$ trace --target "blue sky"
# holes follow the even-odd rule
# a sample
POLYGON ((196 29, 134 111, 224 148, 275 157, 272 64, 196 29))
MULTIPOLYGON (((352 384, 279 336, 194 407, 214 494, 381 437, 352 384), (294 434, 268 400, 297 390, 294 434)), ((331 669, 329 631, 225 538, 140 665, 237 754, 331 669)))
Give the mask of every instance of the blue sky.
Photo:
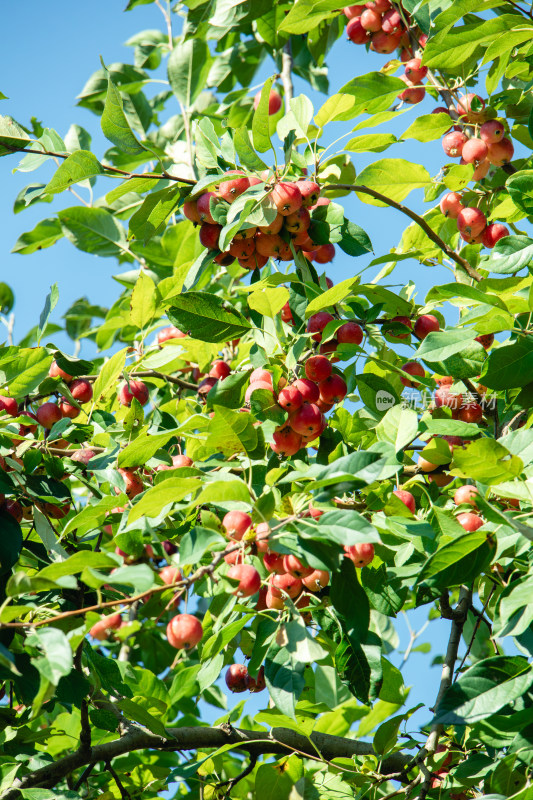
MULTIPOLYGON (((108 145, 100 131, 99 118, 87 110, 76 106, 75 98, 90 75, 100 67, 100 54, 106 64, 118 61, 132 62, 133 50, 122 45, 130 36, 143 29, 162 27, 162 16, 154 5, 141 6, 128 13, 122 12, 126 0, 92 0, 89 6, 69 0, 54 0, 54 4, 12 3, 4 14, 5 34, 0 52, 0 89, 9 99, 0 102, 0 113, 9 114, 25 125, 33 116, 64 136, 73 122, 88 129, 93 137, 93 151, 101 157, 108 145)), ((15 341, 19 340, 37 321, 50 285, 58 282, 60 299, 51 320, 56 322, 75 299, 85 295, 94 303, 110 306, 122 289, 112 278, 113 271, 122 271, 113 259, 100 259, 77 250, 65 240, 29 257, 9 253, 18 236, 60 208, 78 203, 66 192, 50 204, 38 204, 14 216, 12 212, 14 198, 26 184, 47 181, 55 168, 49 164, 32 173, 12 173, 18 162, 17 155, 0 158, 0 214, 3 221, 0 231, 1 280, 10 284, 16 295, 15 341)), ((382 255, 397 244, 408 220, 397 212, 367 205, 352 197, 342 201, 350 218, 366 229, 373 241, 376 255, 382 255)), ((342 38, 329 58, 331 94, 353 77, 382 67, 386 57, 370 53, 342 38)), ((435 697, 440 673, 438 668, 429 669, 430 657, 414 653, 405 667, 405 683, 413 686, 409 706, 421 701, 431 705, 435 697)), ((414 262, 404 262, 388 280, 399 287, 409 280, 416 280, 419 303, 432 285, 447 281, 445 268, 424 268, 414 262)), ((385 157, 400 157, 423 163, 433 175, 447 159, 437 141, 425 145, 414 142, 395 146, 386 152, 385 157)), ((357 273, 372 260, 371 256, 354 260, 340 252, 327 273, 336 282, 357 273)), ((379 129, 401 134, 418 114, 431 112, 437 104, 428 97, 422 104, 412 109, 400 120, 379 129)), ((444 648, 450 622, 434 621, 421 641, 431 641, 439 653, 444 648)), ((317 109, 326 98, 311 91, 303 82, 295 80, 295 92, 306 92, 317 109)), ((353 158, 357 171, 382 155, 369 154, 353 158)), ((427 606, 411 615, 413 627, 420 627, 428 613, 427 606)), ((349 132, 355 123, 334 124, 330 138, 349 132)), ((397 627, 404 648, 410 639, 405 622, 400 618, 397 627)), ((414 193, 407 201, 416 211, 425 208, 420 193, 414 193)), ((71 353, 73 344, 63 335, 55 335, 53 341, 71 353)), ((263 67, 260 78, 264 80, 276 70, 270 64, 263 67)), ((95 353, 90 343, 84 343, 81 356, 95 353)), ((170 101, 167 114, 173 115, 178 109, 170 101)), ((419 721, 428 721, 428 712, 422 712, 419 721)), ((154 84, 153 93, 161 90, 161 84, 154 84)), ((377 272, 377 268, 365 273, 370 277, 377 272)))

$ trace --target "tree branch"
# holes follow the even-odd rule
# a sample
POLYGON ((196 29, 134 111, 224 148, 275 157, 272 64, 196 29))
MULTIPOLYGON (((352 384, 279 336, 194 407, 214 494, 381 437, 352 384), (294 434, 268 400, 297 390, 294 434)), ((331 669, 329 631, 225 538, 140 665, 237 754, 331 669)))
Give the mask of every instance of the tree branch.
MULTIPOLYGON (((1 800, 19 800, 21 790, 33 787, 51 788, 75 770, 94 762, 102 761, 108 765, 115 757, 137 750, 150 749, 170 751, 185 751, 218 748, 230 744, 236 749, 248 753, 251 757, 268 754, 283 755, 295 753, 307 758, 321 760, 317 753, 328 762, 336 758, 348 758, 375 755, 372 744, 320 733, 312 733, 309 738, 289 729, 275 728, 268 732, 262 732, 236 729, 226 725, 218 728, 198 727, 170 729, 171 738, 165 738, 155 735, 136 726, 131 726, 122 738, 93 747, 90 756, 80 750, 15 780, 12 787, 0 794, 1 800)), ((381 761, 382 773, 391 775, 402 771, 411 759, 401 754, 395 754, 381 761)))
POLYGON ((329 184, 323 187, 324 191, 332 190, 351 191, 368 195, 403 213, 416 223, 426 234, 444 253, 464 270, 473 279, 477 281, 481 281, 481 275, 473 268, 472 268, 467 260, 458 254, 437 235, 424 219, 409 208, 397 202, 383 194, 375 190, 365 186, 345 184, 329 184))
POLYGON ((282 56, 282 69, 280 75, 283 84, 287 111, 289 107, 290 101, 293 97, 294 89, 293 91, 292 70, 293 62, 290 38, 283 47, 282 56))

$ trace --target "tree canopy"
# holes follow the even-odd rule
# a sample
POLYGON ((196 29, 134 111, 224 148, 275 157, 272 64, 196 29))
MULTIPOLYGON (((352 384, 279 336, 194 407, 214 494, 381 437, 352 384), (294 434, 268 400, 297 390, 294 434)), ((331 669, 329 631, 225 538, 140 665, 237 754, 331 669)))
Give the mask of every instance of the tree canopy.
POLYGON ((61 288, 53 284, 38 322, 17 344, 13 339, 13 291, 0 283, 1 317, 7 332, 0 350, 0 715, 2 800, 152 799, 157 798, 295 800, 530 798, 533 760, 533 413, 533 89, 533 12, 526 2, 474 0, 374 0, 342 9, 332 0, 129 0, 125 12, 153 4, 154 27, 130 37, 131 63, 104 63, 88 78, 77 104, 93 112, 110 147, 102 154, 91 150, 91 132, 73 123, 64 137, 37 121, 0 116, 0 154, 28 173, 55 164, 47 184, 36 178, 15 198, 15 212, 46 202, 48 216, 15 241, 13 252, 31 256, 65 238, 78 250, 107 259, 120 291, 114 298, 79 297, 58 324, 54 313, 61 288), (423 608, 430 627, 443 618, 447 632, 419 680, 427 684, 441 667, 422 726, 409 721, 417 711, 401 671, 419 635, 400 653, 396 620, 423 608), (327 71, 330 54, 345 35, 357 46, 382 55, 382 68, 341 82, 327 71), (392 252, 346 215, 343 201, 354 196, 381 221, 404 215, 406 228, 392 252), (399 156, 407 140, 443 153, 439 174, 399 156), (390 132, 404 112, 427 98, 436 102, 431 113, 411 114, 400 137, 390 132), (399 290, 390 276, 404 261, 413 266, 413 280, 399 290), (296 78, 326 98, 320 108, 293 88, 296 78), (424 299, 417 294, 416 276, 431 268, 435 277, 424 299), (345 279, 333 284, 326 272, 334 257, 345 265, 345 279), (54 211, 54 199, 66 191, 73 204, 54 211), (410 207, 410 196, 427 204, 422 214, 410 207), (357 154, 370 154, 370 163, 358 170, 357 154), (230 691, 243 696, 228 709, 230 691), (53 344, 65 332, 71 346, 53 344))

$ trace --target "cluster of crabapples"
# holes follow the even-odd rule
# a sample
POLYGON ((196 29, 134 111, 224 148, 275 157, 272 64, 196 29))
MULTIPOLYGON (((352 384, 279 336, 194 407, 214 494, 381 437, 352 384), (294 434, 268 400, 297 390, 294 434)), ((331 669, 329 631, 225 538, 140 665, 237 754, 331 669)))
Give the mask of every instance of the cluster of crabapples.
POLYGON ((205 192, 186 201, 183 207, 183 215, 195 224, 200 224, 199 238, 202 245, 211 251, 217 251, 214 261, 223 266, 228 266, 236 259, 241 267, 251 270, 263 268, 270 258, 282 261, 291 261, 297 251, 301 251, 310 260, 322 264, 329 263, 335 255, 334 244, 316 244, 309 236, 312 212, 318 205, 328 205, 330 201, 320 197, 320 187, 316 182, 304 179, 293 181, 281 181, 268 170, 260 178, 246 175, 242 170, 230 170, 225 174, 236 176, 226 181, 222 181, 214 191, 205 192), (213 215, 216 207, 222 204, 227 208, 250 187, 264 182, 269 189, 268 200, 271 210, 277 214, 270 224, 259 226, 243 226, 234 237, 225 251, 221 251, 219 245, 222 226, 217 223, 213 215))
MULTIPOLYGON (((478 530, 484 523, 483 518, 477 514, 477 498, 479 495, 479 491, 476 486, 469 484, 465 484, 458 487, 453 494, 453 503, 460 512, 455 516, 456 520, 463 528, 467 532, 472 532, 478 530), (470 507, 470 511, 460 509, 464 509, 470 507)), ((414 497, 411 492, 403 489, 397 489, 393 493, 408 509, 414 516, 416 513, 416 502, 414 497)), ((460 437, 441 437, 447 440, 453 439, 457 439, 460 437)), ((452 481, 454 477, 448 476, 444 476, 448 478, 448 483, 452 481)), ((435 469, 437 465, 430 465, 435 469)))
MULTIPOLYGON (((491 165, 498 167, 504 166, 512 160, 514 153, 514 147, 512 142, 505 134, 505 127, 501 120, 495 119, 486 119, 485 102, 478 94, 468 93, 459 99, 456 109, 459 125, 454 125, 453 129, 444 135, 442 142, 444 152, 451 157, 461 157, 461 164, 474 164, 476 168, 474 175, 474 180, 479 180, 486 175, 491 165), (474 135, 468 136, 464 129, 465 125, 474 130, 474 135)), ((449 113, 449 109, 439 107, 432 113, 449 113)))
POLYGON ((305 377, 299 378, 288 384, 281 378, 283 385, 276 394, 271 373, 264 369, 255 369, 250 376, 250 382, 245 398, 248 402, 257 390, 265 390, 272 393, 274 400, 281 409, 288 413, 288 419, 274 431, 271 447, 274 452, 281 455, 290 456, 296 454, 299 450, 315 440, 323 433, 327 426, 325 415, 337 403, 343 400, 347 392, 347 386, 342 376, 334 372, 330 360, 322 355, 315 355, 308 358, 305 363, 305 377))
POLYGON ((501 238, 509 236, 510 232, 506 226, 501 223, 489 223, 484 212, 477 207, 469 207, 463 204, 463 196, 457 192, 449 192, 440 200, 440 209, 445 216, 456 220, 458 230, 462 239, 468 243, 481 244, 491 250, 501 238))
MULTIPOLYGON (((25 409, 24 415, 31 418, 45 429, 49 430, 63 418, 75 419, 80 413, 80 408, 72 403, 64 397, 57 402, 49 401, 41 404, 34 413, 25 409)), ((67 373, 58 366, 57 362, 53 361, 49 371, 49 377, 60 377, 68 386, 69 391, 72 397, 77 403, 82 405, 91 401, 93 396, 93 388, 91 382, 83 378, 75 378, 67 373)), ((21 427, 21 434, 37 431, 37 425, 26 425, 21 427)))

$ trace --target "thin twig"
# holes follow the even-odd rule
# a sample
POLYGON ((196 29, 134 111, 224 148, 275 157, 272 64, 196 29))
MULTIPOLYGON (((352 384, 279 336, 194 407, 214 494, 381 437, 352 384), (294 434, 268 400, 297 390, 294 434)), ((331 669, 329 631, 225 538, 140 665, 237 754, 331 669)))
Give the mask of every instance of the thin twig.
MULTIPOLYGON (((455 673, 454 681, 456 680, 464 665, 470 653, 476 636, 482 620, 485 621, 484 615, 493 594, 496 588, 496 584, 493 584, 488 595, 481 612, 476 612, 477 618, 467 649, 461 662, 456 668, 455 673)), ((491 628, 490 623, 489 624, 489 628, 491 628)))
POLYGON ((383 194, 375 190, 365 186, 346 184, 329 184, 323 187, 323 191, 353 191, 357 193, 366 194, 401 212, 413 220, 440 249, 451 259, 463 269, 464 269, 471 278, 477 281, 481 280, 482 276, 471 266, 467 260, 458 254, 432 230, 428 223, 424 219, 409 208, 397 202, 383 194))
POLYGON ((111 774, 115 782, 123 800, 131 800, 131 796, 125 788, 122 783, 118 775, 110 762, 106 762, 105 766, 107 771, 111 774))

